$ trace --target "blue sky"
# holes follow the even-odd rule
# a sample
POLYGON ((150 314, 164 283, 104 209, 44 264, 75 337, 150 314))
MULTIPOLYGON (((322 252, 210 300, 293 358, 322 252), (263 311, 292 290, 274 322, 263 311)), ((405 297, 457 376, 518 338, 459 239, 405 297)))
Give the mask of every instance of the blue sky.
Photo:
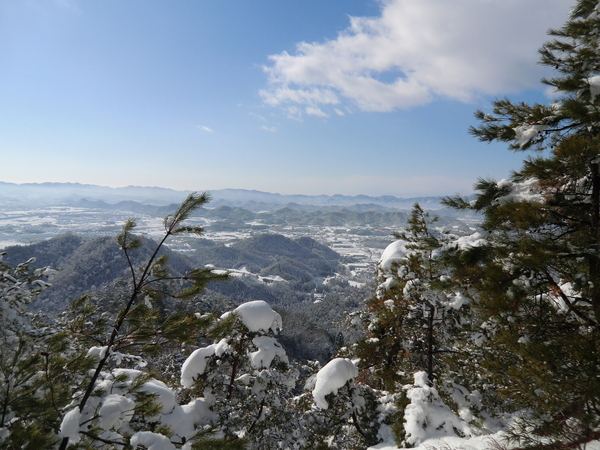
POLYGON ((563 25, 573 0, 536 0, 5 0, 0 0, 0 181, 19 183, 38 182, 75 182, 117 187, 130 185, 167 187, 179 190, 250 189, 288 194, 354 194, 410 196, 468 193, 478 177, 505 178, 525 156, 512 154, 503 146, 478 143, 467 132, 476 108, 488 109, 493 98, 506 96, 529 101, 547 101, 539 79, 545 72, 537 63, 537 49, 546 39, 546 29, 563 25))

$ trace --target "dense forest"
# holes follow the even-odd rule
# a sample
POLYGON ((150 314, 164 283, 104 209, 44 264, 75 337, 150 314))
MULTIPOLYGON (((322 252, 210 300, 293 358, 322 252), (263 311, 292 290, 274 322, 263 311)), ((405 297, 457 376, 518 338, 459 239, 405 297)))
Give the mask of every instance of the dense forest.
POLYGON ((431 438, 491 436, 504 429, 503 441, 489 441, 486 448, 572 449, 600 439, 600 141, 600 36, 600 14, 597 1, 579 0, 564 28, 550 31, 553 38, 541 48, 541 63, 554 69, 557 76, 542 81, 557 92, 551 105, 496 100, 492 112, 477 111, 478 124, 470 132, 483 142, 504 141, 512 151, 529 152, 521 167, 505 180, 478 180, 475 199, 448 197, 442 201, 450 208, 480 213, 480 228, 470 235, 445 228, 417 203, 382 255, 372 292, 364 298, 343 299, 347 286, 333 284, 327 293, 331 304, 302 301, 315 290, 314 279, 340 271, 338 255, 309 238, 294 240, 267 233, 228 247, 199 240, 195 262, 167 250, 169 239, 182 234, 203 234, 203 229, 187 225, 187 219, 210 199, 207 194, 192 194, 164 220, 164 236, 156 242, 135 236, 135 219, 126 222, 116 240, 79 241, 75 236, 63 237, 59 247, 64 271, 54 275, 46 265, 58 241, 46 241, 35 258, 15 252, 2 265, 0 308, 0 447, 8 449, 294 449, 362 449, 385 442, 405 448, 419 446, 431 438), (249 285, 217 266, 241 263, 257 273, 293 280, 266 301, 245 290, 249 285), (314 316, 334 309, 340 329, 320 328, 314 316), (70 299, 49 296, 51 282, 78 290, 70 299), (316 338, 328 343, 325 353, 305 348, 316 338), (314 310, 293 310, 293 304, 311 305, 314 310), (279 334, 290 322, 296 334, 279 334), (45 302, 54 315, 37 313, 45 302), (236 297, 236 283, 247 298, 236 297))

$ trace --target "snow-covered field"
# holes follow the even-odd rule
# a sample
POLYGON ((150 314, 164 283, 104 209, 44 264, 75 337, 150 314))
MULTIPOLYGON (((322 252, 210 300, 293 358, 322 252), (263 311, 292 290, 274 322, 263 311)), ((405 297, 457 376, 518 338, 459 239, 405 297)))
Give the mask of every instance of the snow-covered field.
MULTIPOLYGON (((36 243, 66 233, 72 233, 87 237, 92 237, 112 235, 116 236, 125 220, 133 216, 137 221, 136 232, 151 238, 160 238, 164 231, 162 218, 160 218, 125 212, 68 207, 49 207, 41 209, 0 210, 0 250, 9 246, 36 243)), ((355 233, 360 227, 353 226, 352 231, 347 227, 324 227, 310 226, 296 227, 267 224, 268 228, 260 231, 276 233, 292 238, 308 236, 328 246, 341 255, 352 276, 349 281, 360 285, 373 275, 373 269, 383 250, 392 240, 392 229, 377 236, 360 236, 355 233)), ((258 231, 241 230, 237 231, 211 231, 210 226, 213 221, 202 218, 191 218, 188 224, 207 228, 203 238, 226 244, 249 237, 258 231)), ((172 237, 168 247, 183 253, 191 251, 190 243, 199 237, 192 236, 172 237)))

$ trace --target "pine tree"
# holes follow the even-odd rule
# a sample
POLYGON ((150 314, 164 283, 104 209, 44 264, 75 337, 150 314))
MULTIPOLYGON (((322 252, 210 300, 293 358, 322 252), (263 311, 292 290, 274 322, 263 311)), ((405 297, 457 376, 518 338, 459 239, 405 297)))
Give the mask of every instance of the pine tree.
POLYGON ((370 369, 383 383, 380 387, 394 392, 401 386, 412 380, 412 374, 419 371, 426 371, 431 382, 443 375, 448 354, 454 351, 454 340, 461 322, 459 310, 466 308, 464 298, 449 285, 449 269, 442 258, 443 248, 452 237, 433 228, 437 218, 431 217, 416 203, 407 222, 407 228, 394 235, 398 240, 389 246, 383 256, 378 268, 379 286, 377 295, 367 302, 368 312, 367 337, 359 341, 355 347, 357 356, 361 358, 361 367, 370 369))
POLYGON ((55 430, 58 418, 55 413, 55 407, 71 395, 60 387, 66 373, 91 367, 79 358, 72 358, 68 364, 64 357, 69 355, 69 343, 64 333, 53 333, 47 328, 45 323, 40 323, 41 318, 28 312, 27 307, 32 299, 48 286, 47 277, 52 271, 46 267, 32 271, 29 267, 34 258, 13 268, 0 260, 0 349, 0 447, 11 449, 38 449, 53 448, 56 441, 55 430))
POLYGON ((541 63, 554 69, 559 75, 541 81, 555 89, 557 97, 550 105, 518 103, 505 99, 495 101, 492 114, 475 113, 481 124, 471 129, 472 134, 483 142, 506 141, 512 151, 535 151, 507 181, 480 180, 476 186, 479 196, 472 202, 457 197, 444 200, 448 206, 481 212, 485 216, 482 225, 488 243, 459 253, 456 260, 456 274, 463 284, 477 293, 477 310, 486 320, 486 356, 483 366, 497 380, 498 388, 514 409, 528 408, 531 413, 525 420, 530 432, 551 437, 557 442, 584 442, 596 436, 600 418, 600 352, 599 343, 600 299, 600 100, 597 95, 600 91, 600 16, 597 1, 580 0, 562 29, 549 31, 554 38, 541 48, 541 63))
MULTIPOLYGON (((367 332, 365 337, 347 348, 348 355, 360 358, 361 380, 382 391, 379 395, 387 404, 388 416, 383 423, 390 424, 398 445, 415 444, 414 440, 409 442, 412 431, 409 424, 414 422, 408 414, 411 402, 407 395, 410 386, 416 374, 429 385, 422 391, 435 392, 435 396, 427 395, 433 403, 438 394, 442 396, 432 408, 446 408, 446 416, 462 423, 461 428, 472 429, 468 423, 474 420, 479 409, 474 397, 461 385, 470 379, 465 374, 466 362, 472 357, 469 340, 472 323, 468 298, 461 291, 461 287, 452 281, 452 267, 448 264, 446 253, 448 248, 452 248, 457 237, 435 227, 437 220, 415 203, 405 229, 395 234, 397 240, 386 248, 378 265, 378 286, 376 295, 367 302, 367 309, 362 318, 367 332)), ((454 433, 450 425, 444 432, 454 433)))
POLYGON ((286 353, 277 340, 276 334, 282 327, 281 316, 262 300, 245 303, 214 321, 207 334, 214 339, 214 344, 194 350, 182 367, 181 381, 192 397, 203 398, 211 413, 211 423, 216 433, 233 442, 242 438, 254 449, 268 449, 277 447, 277 442, 286 440, 279 431, 286 426, 285 420, 293 423, 285 405, 289 401, 298 376, 297 370, 289 363, 286 353))

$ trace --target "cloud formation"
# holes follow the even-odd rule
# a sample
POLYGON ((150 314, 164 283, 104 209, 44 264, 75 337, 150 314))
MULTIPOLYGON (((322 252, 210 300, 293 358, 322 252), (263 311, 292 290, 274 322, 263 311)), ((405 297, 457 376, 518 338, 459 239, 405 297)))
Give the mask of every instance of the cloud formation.
POLYGON ((271 65, 263 67, 269 78, 269 87, 260 92, 265 104, 285 107, 291 116, 301 110, 305 113, 326 117, 329 110, 340 115, 342 105, 363 111, 386 112, 420 106, 441 98, 470 102, 482 95, 501 95, 534 86, 540 81, 541 69, 537 64, 537 49, 547 40, 546 31, 552 27, 560 27, 566 20, 574 0, 410 0, 381 0, 381 15, 377 17, 351 17, 349 27, 332 40, 319 43, 300 43, 293 54, 285 52, 269 56, 271 65))

